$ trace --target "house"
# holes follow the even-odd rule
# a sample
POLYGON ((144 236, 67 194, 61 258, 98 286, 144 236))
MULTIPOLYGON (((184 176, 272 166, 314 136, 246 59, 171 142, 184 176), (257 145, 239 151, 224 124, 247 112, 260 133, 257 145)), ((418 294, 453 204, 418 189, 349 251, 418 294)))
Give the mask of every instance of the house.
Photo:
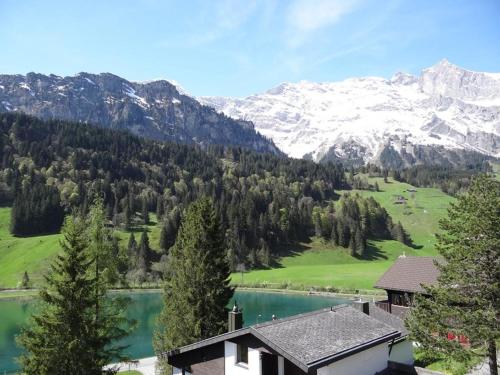
POLYGON ((439 271, 434 262, 439 258, 433 257, 422 257, 406 256, 402 255, 394 263, 381 277, 373 287, 383 289, 387 291, 387 300, 376 302, 377 306, 403 319, 408 311, 414 299, 416 293, 424 293, 423 285, 432 285, 436 283, 439 275, 439 271))
POLYGON ((377 307, 372 303, 357 301, 352 306, 342 305, 259 324, 243 328, 241 311, 236 307, 229 314, 229 324, 230 332, 173 350, 165 354, 167 360, 173 367, 173 375, 300 375, 304 374, 327 375, 371 375, 387 371, 391 367, 413 364, 412 344, 407 339, 407 332, 401 319, 377 307))

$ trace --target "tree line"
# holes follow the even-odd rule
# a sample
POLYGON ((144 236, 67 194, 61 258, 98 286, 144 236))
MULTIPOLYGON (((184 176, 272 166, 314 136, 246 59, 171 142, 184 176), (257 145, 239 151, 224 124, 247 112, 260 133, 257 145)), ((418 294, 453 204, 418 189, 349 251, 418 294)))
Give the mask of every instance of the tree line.
MULTIPOLYGON (((161 226, 160 249, 151 249, 146 233, 129 240, 127 272, 131 279, 141 281, 164 268, 167 262, 169 250, 175 241, 181 219, 188 204, 201 197, 208 197, 213 200, 220 221, 231 270, 271 265, 273 257, 279 254, 280 245, 306 239, 318 233, 312 214, 318 210, 328 210, 329 203, 338 199, 336 189, 349 189, 346 173, 341 164, 317 164, 311 161, 255 152, 235 147, 210 146, 203 148, 196 146, 146 140, 126 132, 57 120, 44 121, 21 114, 1 114, 0 119, 0 148, 2 152, 0 178, 0 203, 12 205, 11 232, 16 235, 33 235, 58 231, 65 214, 77 209, 85 213, 94 197, 102 197, 107 225, 128 230, 134 230, 149 222, 152 213, 161 226)), ((344 227, 333 242, 343 246, 353 242, 358 254, 362 254, 368 237, 394 238, 391 224, 387 222, 381 234, 360 222, 366 215, 364 203, 358 203, 362 213, 345 216, 338 215, 339 227, 344 227)), ((327 240, 333 231, 329 230, 324 236, 327 240)), ((368 202, 366 207, 373 208, 373 202, 368 202)))

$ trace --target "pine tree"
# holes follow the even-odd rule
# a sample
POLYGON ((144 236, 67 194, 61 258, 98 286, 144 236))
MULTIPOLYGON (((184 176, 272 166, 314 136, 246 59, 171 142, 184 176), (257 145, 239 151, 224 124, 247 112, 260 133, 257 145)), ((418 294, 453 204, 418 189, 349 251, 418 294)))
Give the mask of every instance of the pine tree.
POLYGON ((149 220, 149 213, 147 199, 143 197, 142 202, 141 211, 141 215, 143 220, 143 224, 145 225, 149 225, 150 221, 149 220))
POLYGON ((361 257, 365 256, 364 255, 365 249, 366 248, 365 239, 363 238, 362 231, 357 227, 355 231, 354 238, 355 245, 356 249, 356 254, 361 257))
POLYGON ((391 232, 393 239, 397 240, 398 242, 405 243, 405 235, 404 230, 402 226, 401 222, 399 222, 393 226, 391 232))
MULTIPOLYGON (((128 330, 123 326, 128 324, 123 317, 123 304, 106 302, 104 298, 105 290, 101 290, 97 296, 99 281, 94 275, 95 260, 89 249, 91 245, 89 241, 88 222, 81 217, 68 217, 65 222, 63 233, 64 239, 61 243, 62 251, 51 265, 51 269, 46 278, 47 286, 40 291, 39 297, 41 301, 40 310, 32 318, 30 325, 22 330, 17 342, 27 351, 19 359, 24 374, 31 375, 62 375, 71 373, 76 375, 103 374, 103 366, 113 361, 126 359, 121 353, 123 347, 115 346, 115 341, 127 336, 128 330)), ((116 370, 110 370, 106 372, 115 374, 116 370)))
POLYGON ((164 214, 164 205, 162 197, 161 196, 157 198, 156 214, 157 218, 158 221, 162 219, 164 214))
MULTIPOLYGON (((164 287, 164 307, 159 319, 154 338, 154 347, 157 354, 222 333, 226 331, 227 311, 226 307, 235 290, 229 286, 230 273, 219 219, 212 202, 208 198, 203 198, 190 205, 183 220, 175 243, 170 252, 172 273, 166 277, 164 287)), ((163 373, 167 373, 167 366, 163 363, 162 368, 163 373)))
POLYGON ((30 280, 29 276, 27 271, 25 271, 23 275, 22 282, 21 280, 20 287, 22 289, 26 289, 30 288, 31 283, 30 280))
POLYGON ((167 218, 163 226, 162 227, 160 234, 160 248, 164 251, 165 255, 168 251, 168 250, 175 242, 176 231, 174 226, 169 218, 167 218))
POLYGON ((466 361, 479 354, 489 356, 490 374, 498 375, 496 352, 496 344, 500 338, 500 331, 498 321, 498 314, 500 310, 500 289, 499 284, 500 256, 500 183, 492 178, 483 175, 476 178, 471 185, 469 192, 450 205, 448 216, 439 223, 442 233, 438 235, 437 250, 444 259, 436 265, 440 271, 437 285, 425 288, 428 297, 417 297, 415 306, 407 320, 412 337, 418 342, 426 353, 437 354, 460 361, 466 361), (467 338, 471 347, 460 345, 458 341, 448 339, 448 333, 467 338))
POLYGON ((137 243, 135 239, 134 233, 132 232, 129 237, 129 239, 127 247, 127 253, 129 258, 131 259, 137 256, 137 250, 138 248, 137 243))
POLYGON ((356 256, 357 245, 356 241, 356 237, 355 235, 357 230, 356 228, 352 234, 351 232, 349 243, 349 247, 351 256, 356 256))
POLYGON ((138 256, 138 263, 139 263, 138 267, 142 270, 147 273, 151 270, 152 253, 149 242, 149 238, 146 230, 144 229, 141 236, 140 241, 138 256))
POLYGON ((334 246, 339 246, 339 238, 337 228, 337 220, 333 219, 332 222, 332 226, 330 238, 333 245, 334 246))
POLYGON ((268 245, 266 241, 262 239, 260 239, 260 247, 257 253, 257 258, 260 264, 267 267, 271 265, 271 259, 270 250, 268 245))

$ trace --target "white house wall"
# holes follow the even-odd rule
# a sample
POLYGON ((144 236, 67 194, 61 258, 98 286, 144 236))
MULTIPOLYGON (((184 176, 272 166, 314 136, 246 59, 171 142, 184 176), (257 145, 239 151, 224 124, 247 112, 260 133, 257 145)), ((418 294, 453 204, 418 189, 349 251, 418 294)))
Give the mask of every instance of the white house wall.
POLYGON ((249 348, 248 355, 248 366, 241 365, 236 363, 237 345, 229 341, 225 341, 225 375, 261 375, 260 360, 260 355, 259 351, 255 349, 249 348))
POLYGON ((384 343, 343 359, 328 366, 318 369, 317 375, 372 375, 387 368, 388 354, 388 344, 384 343))
POLYGON ((395 362, 409 365, 413 365, 414 361, 413 356, 413 346, 412 342, 407 339, 403 341, 394 345, 390 353, 389 360, 395 362))

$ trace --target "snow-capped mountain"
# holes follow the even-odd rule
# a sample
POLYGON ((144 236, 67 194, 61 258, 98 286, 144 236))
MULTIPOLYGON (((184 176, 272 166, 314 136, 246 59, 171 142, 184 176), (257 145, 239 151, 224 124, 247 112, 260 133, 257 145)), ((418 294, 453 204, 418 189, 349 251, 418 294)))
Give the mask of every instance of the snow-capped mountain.
POLYGON ((175 141, 185 143, 234 145, 265 152, 280 153, 274 143, 256 132, 251 122, 231 119, 209 107, 202 105, 192 97, 187 95, 174 83, 163 80, 157 80, 146 82, 131 82, 110 73, 97 74, 81 73, 75 76, 64 77, 31 73, 25 75, 0 75, 0 112, 19 111, 46 119, 55 118, 90 123, 106 127, 126 129, 138 135, 154 139, 175 141))
POLYGON ((257 130, 274 141, 287 154, 294 157, 311 157, 316 161, 341 159, 361 163, 371 161, 379 162, 390 155, 393 163, 399 166, 418 163, 455 162, 461 159, 463 154, 473 152, 495 157, 500 157, 500 73, 485 73, 468 71, 443 60, 437 64, 423 71, 419 77, 399 72, 389 79, 375 77, 353 78, 338 82, 316 83, 312 82, 284 83, 266 92, 243 98, 203 97, 198 100, 233 118, 253 121, 257 130))

